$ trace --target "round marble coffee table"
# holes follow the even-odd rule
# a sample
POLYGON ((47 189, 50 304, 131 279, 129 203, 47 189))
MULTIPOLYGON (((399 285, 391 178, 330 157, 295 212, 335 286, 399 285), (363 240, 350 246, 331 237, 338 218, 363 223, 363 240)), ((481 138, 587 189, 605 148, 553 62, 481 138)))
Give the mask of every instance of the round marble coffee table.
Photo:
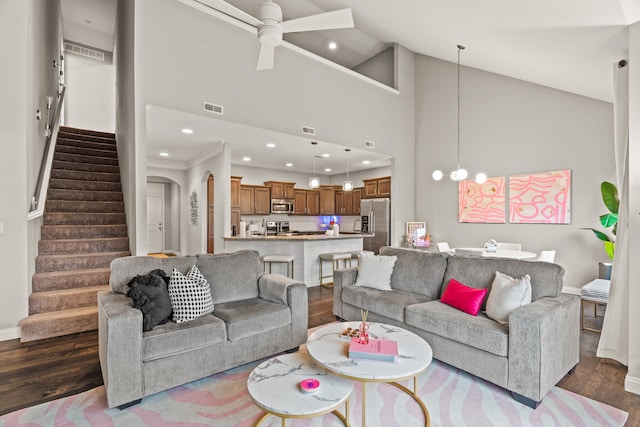
POLYGON ((307 354, 298 352, 274 357, 258 365, 251 373, 247 381, 248 392, 254 403, 267 413, 256 422, 255 426, 259 425, 270 415, 275 415, 282 418, 282 426, 284 427, 287 418, 307 418, 321 415, 332 412, 348 427, 349 414, 349 397, 353 389, 352 381, 331 374, 311 360, 307 354), (320 380, 320 386, 318 390, 312 393, 305 393, 300 390, 299 383, 306 378, 314 378, 320 380), (337 409, 343 403, 345 403, 345 415, 341 414, 337 409))
POLYGON ((362 425, 366 427, 366 383, 371 382, 389 383, 405 392, 419 404, 425 416, 425 426, 430 426, 430 418, 429 413, 425 405, 417 394, 417 377, 427 369, 432 360, 432 350, 428 343, 416 334, 395 326, 377 323, 369 323, 369 333, 372 338, 395 340, 398 344, 398 363, 350 359, 348 355, 348 350, 350 339, 340 336, 347 327, 358 328, 360 322, 345 322, 331 324, 317 330, 310 335, 307 342, 307 350, 312 359, 326 369, 335 374, 346 378, 362 382, 362 425), (413 391, 396 382, 413 378, 413 391))

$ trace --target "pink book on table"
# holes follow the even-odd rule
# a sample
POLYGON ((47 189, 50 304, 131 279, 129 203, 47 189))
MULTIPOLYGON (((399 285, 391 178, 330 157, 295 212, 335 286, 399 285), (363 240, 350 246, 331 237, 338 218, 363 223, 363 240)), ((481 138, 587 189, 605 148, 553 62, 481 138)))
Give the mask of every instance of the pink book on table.
POLYGON ((392 340, 369 339, 368 344, 363 344, 359 343, 358 338, 352 338, 349 348, 349 357, 356 359, 365 359, 385 361, 396 362, 398 354, 398 346, 396 341, 392 340))

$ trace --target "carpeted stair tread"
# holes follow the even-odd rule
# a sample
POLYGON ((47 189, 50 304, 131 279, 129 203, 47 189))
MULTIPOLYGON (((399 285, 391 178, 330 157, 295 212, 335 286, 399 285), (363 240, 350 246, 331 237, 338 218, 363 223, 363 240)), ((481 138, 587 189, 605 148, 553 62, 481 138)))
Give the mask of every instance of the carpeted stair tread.
POLYGON ((120 177, 119 173, 90 172, 84 171, 78 171, 59 169, 52 169, 51 172, 51 178, 64 179, 82 180, 89 181, 112 182, 120 182, 120 177))
POLYGON ((70 162, 54 160, 52 164, 52 169, 68 170, 77 171, 90 172, 113 173, 119 173, 119 167, 115 165, 106 165, 91 163, 70 162))
POLYGON ((107 285, 93 286, 69 289, 56 290, 40 292, 32 292, 29 298, 29 314, 32 315, 41 313, 72 309, 84 307, 92 307, 97 305, 97 293, 101 291, 109 291, 111 286, 107 285))
POLYGON ((78 239, 68 239, 40 240, 38 244, 39 255, 70 254, 76 254, 120 252, 125 252, 129 250, 129 241, 128 237, 116 237, 114 238, 100 238, 78 239))
POLYGON ((96 225, 119 224, 126 224, 126 215, 123 213, 76 213, 54 212, 45 212, 43 224, 48 225, 96 225))
POLYGON ((67 189, 89 191, 121 191, 121 186, 120 182, 107 182, 89 181, 85 181, 74 179, 61 179, 51 178, 49 185, 49 189, 67 189))
POLYGON ((91 142, 97 142, 110 143, 115 145, 115 138, 112 136, 108 136, 90 135, 82 133, 73 132, 69 132, 64 130, 60 130, 57 138, 64 139, 70 139, 86 141, 91 142))
POLYGON ((110 275, 110 268, 100 268, 80 270, 61 271, 40 273, 34 274, 32 280, 32 292, 42 292, 90 286, 98 286, 108 284, 110 275))
POLYGON ((25 342, 48 338, 82 332, 93 330, 97 329, 98 323, 97 306, 92 306, 37 314, 29 316, 24 319, 20 322, 21 334, 21 342, 25 342))
POLYGON ((59 145, 64 145, 68 146, 88 148, 100 150, 111 151, 117 151, 117 145, 112 141, 89 141, 77 139, 74 137, 69 137, 67 138, 58 138, 56 144, 59 145))
POLYGON ((72 126, 60 126, 60 132, 70 133, 74 134, 87 135, 95 136, 105 138, 110 138, 115 139, 115 134, 110 132, 99 131, 87 129, 71 127, 72 126))
POLYGON ((118 159, 116 158, 99 157, 68 153, 62 153, 57 150, 54 154, 54 160, 59 161, 73 162, 94 164, 113 165, 118 166, 118 159))
POLYGON ((120 237, 127 237, 127 227, 125 223, 121 224, 93 225, 43 225, 41 228, 41 238, 46 240, 61 239, 74 239, 97 238, 120 237))
POLYGON ((56 212, 81 213, 116 213, 123 212, 124 208, 124 201, 115 202, 117 201, 81 201, 59 200, 46 200, 46 211, 51 213, 56 212))
POLYGON ((89 148, 70 146, 61 145, 56 147, 56 151, 63 153, 73 154, 98 157, 117 158, 117 151, 107 150, 98 150, 89 148))
POLYGON ((47 196, 48 200, 62 200, 85 201, 110 201, 119 202, 123 201, 122 191, 93 191, 61 189, 48 189, 47 196))
POLYGON ((130 251, 120 251, 116 252, 109 252, 82 254, 68 254, 46 255, 38 255, 36 258, 36 272, 40 273, 58 271, 66 271, 82 269, 104 268, 109 267, 112 260, 121 257, 130 256, 130 251))

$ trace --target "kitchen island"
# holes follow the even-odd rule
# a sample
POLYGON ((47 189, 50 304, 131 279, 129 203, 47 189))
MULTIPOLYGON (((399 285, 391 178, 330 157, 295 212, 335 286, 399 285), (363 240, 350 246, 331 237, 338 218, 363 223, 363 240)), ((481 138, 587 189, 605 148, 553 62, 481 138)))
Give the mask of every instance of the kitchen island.
MULTIPOLYGON (((294 279, 301 281, 310 287, 319 285, 319 255, 323 253, 359 251, 363 249, 363 239, 371 236, 367 234, 340 234, 336 236, 331 236, 315 234, 311 235, 271 236, 231 237, 225 237, 225 252, 232 252, 245 249, 252 249, 258 251, 260 256, 278 254, 294 256, 294 279)), ((286 264, 273 264, 271 272, 286 275, 286 264)), ((323 264, 323 274, 331 269, 330 261, 323 264)))

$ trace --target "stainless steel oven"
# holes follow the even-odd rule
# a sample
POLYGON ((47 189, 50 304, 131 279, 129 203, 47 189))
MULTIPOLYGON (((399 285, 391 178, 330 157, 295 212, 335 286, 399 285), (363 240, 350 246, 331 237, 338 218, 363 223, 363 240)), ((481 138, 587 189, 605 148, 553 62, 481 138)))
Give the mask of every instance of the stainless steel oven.
POLYGON ((294 212, 294 203, 293 199, 271 199, 271 213, 281 213, 286 214, 294 212))

